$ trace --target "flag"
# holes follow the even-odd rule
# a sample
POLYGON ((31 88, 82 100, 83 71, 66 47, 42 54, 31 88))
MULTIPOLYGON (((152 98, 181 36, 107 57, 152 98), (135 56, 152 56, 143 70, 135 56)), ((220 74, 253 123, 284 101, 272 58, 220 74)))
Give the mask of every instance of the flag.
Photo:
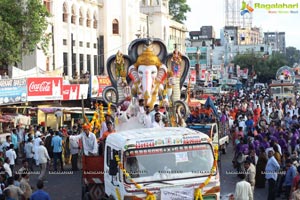
POLYGON ((219 119, 219 116, 216 108, 213 102, 210 97, 208 97, 204 105, 206 107, 210 106, 211 109, 212 107, 213 112, 217 119, 219 119))

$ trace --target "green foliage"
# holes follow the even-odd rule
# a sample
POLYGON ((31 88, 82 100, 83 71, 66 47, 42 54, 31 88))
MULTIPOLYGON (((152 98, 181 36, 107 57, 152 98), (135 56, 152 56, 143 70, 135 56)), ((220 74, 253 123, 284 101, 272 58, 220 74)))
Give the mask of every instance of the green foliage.
POLYGON ((269 82, 273 79, 275 79, 276 73, 279 68, 285 65, 287 65, 287 62, 283 54, 278 53, 274 53, 270 56, 262 56, 261 54, 249 53, 245 53, 247 54, 242 54, 235 56, 233 62, 241 67, 241 69, 247 68, 251 71, 252 67, 252 65, 255 71, 258 76, 258 80, 261 82, 269 82))
POLYGON ((14 28, 9 24, 6 22, 2 21, 2 19, 0 16, 0 28, 1 32, 0 37, 0 66, 4 65, 6 66, 14 61, 19 61, 19 57, 15 58, 17 57, 14 56, 20 54, 20 50, 21 44, 18 40, 17 35, 14 28))
POLYGON ((287 47, 286 50, 286 59, 288 62, 288 66, 293 67, 294 64, 296 63, 300 64, 300 50, 298 50, 294 47, 287 47))
POLYGON ((1 28, 5 33, 9 33, 10 37, 0 37, 0 52, 10 55, 5 57, 1 55, 0 60, 0 65, 9 65, 16 62, 20 61, 22 55, 30 53, 34 51, 38 44, 42 41, 48 43, 50 38, 44 40, 44 33, 48 25, 47 17, 50 16, 44 5, 42 4, 40 0, 28 0, 24 1, 16 0, 0 0, 0 16, 2 20, 0 23, 3 28, 1 28), (2 43, 8 44, 4 46, 2 43))
POLYGON ((186 0, 170 0, 169 3, 169 12, 172 17, 172 19, 180 23, 183 23, 186 19, 185 13, 186 15, 186 13, 191 11, 191 8, 186 4, 186 0))

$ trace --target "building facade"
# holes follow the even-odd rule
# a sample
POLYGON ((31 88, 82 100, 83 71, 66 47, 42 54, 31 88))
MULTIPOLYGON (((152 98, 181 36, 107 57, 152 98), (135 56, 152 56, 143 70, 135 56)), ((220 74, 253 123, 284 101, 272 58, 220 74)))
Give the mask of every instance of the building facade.
POLYGON ((116 54, 119 49, 123 54, 127 54, 130 42, 139 37, 153 37, 162 39, 170 51, 174 50, 176 45, 182 53, 185 48, 185 37, 186 27, 182 24, 172 21, 169 13, 168 0, 158 0, 154 1, 150 0, 85 0, 45 0, 43 1, 52 16, 49 20, 50 24, 47 31, 52 36, 47 54, 38 49, 31 55, 25 56, 20 64, 23 70, 27 70, 34 67, 38 67, 45 71, 60 70, 69 79, 85 74, 87 72, 92 75, 106 74, 106 61, 110 56, 116 54))
POLYGON ((285 32, 264 32, 264 43, 271 46, 272 51, 284 53, 285 55, 286 51, 286 45, 285 36, 285 32))

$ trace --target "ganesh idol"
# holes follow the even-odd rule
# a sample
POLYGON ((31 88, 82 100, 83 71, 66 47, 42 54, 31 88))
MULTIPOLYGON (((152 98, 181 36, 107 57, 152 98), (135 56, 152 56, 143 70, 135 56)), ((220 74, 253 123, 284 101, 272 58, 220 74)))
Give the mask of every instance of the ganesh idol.
POLYGON ((128 74, 133 83, 132 88, 132 95, 140 99, 144 99, 144 103, 152 108, 153 108, 154 104, 159 104, 159 95, 163 93, 164 87, 164 82, 167 77, 167 67, 160 61, 159 57, 154 54, 150 46, 148 46, 141 55, 137 58, 137 60, 134 64, 130 66, 128 70, 128 74))

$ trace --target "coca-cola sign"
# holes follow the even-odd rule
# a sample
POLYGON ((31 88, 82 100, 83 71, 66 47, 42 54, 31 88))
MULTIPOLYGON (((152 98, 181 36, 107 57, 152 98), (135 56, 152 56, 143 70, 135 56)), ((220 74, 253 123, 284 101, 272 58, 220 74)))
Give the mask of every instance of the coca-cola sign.
POLYGON ((39 83, 31 82, 29 86, 28 91, 33 92, 50 92, 50 86, 51 88, 50 82, 46 81, 41 82, 43 83, 39 83))
POLYGON ((52 100, 62 100, 62 83, 63 81, 62 77, 39 77, 35 78, 28 78, 27 81, 28 101, 33 101, 52 100))

